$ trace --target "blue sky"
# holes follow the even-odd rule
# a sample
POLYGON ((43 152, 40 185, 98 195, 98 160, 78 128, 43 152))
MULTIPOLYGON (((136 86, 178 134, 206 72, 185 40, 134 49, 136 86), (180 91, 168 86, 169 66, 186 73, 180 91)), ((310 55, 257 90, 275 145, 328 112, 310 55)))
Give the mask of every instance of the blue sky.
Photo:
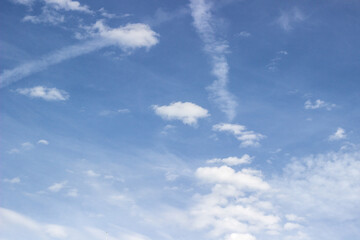
POLYGON ((239 1, 233 0, 143 1, 5 0, 0 2, 0 53, 1 130, 0 149, 1 158, 0 183, 0 240, 29 239, 109 240, 200 239, 248 240, 267 240, 360 239, 360 149, 359 118, 360 86, 358 82, 360 58, 359 1, 239 1))

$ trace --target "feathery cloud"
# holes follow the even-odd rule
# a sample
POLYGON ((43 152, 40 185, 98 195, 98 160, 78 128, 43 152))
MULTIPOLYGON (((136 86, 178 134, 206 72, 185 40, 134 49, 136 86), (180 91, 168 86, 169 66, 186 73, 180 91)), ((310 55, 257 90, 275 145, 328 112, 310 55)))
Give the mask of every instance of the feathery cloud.
POLYGON ((229 68, 226 57, 227 50, 229 46, 226 41, 217 39, 213 21, 214 21, 211 12, 211 3, 204 0, 191 0, 190 3, 191 13, 194 20, 194 25, 201 38, 205 45, 205 50, 211 58, 213 66, 212 73, 217 79, 207 88, 211 93, 211 97, 216 101, 220 108, 227 116, 230 121, 236 116, 236 111, 237 103, 234 96, 227 90, 229 68))
POLYGON ((241 143, 241 147, 255 146, 259 146, 260 145, 259 141, 264 138, 265 138, 265 136, 259 133, 253 132, 255 131, 250 131, 246 130, 246 127, 242 125, 225 123, 221 123, 213 126, 213 128, 211 128, 215 131, 232 133, 230 134, 234 135, 241 143))
POLYGON ((144 24, 129 24, 116 28, 111 28, 105 25, 103 21, 98 21, 92 26, 87 28, 88 34, 92 39, 80 44, 75 45, 63 48, 48 55, 43 57, 39 60, 31 61, 10 70, 4 70, 0 76, 0 88, 4 87, 10 84, 34 73, 42 71, 51 66, 66 60, 80 56, 108 46, 116 46, 125 51, 130 51, 140 47, 150 48, 158 43, 158 34, 151 30, 149 26, 144 24))
POLYGON ((249 164, 253 158, 248 155, 249 154, 244 154, 243 156, 239 158, 240 157, 234 157, 220 158, 216 158, 208 160, 207 163, 223 163, 230 166, 234 166, 244 164, 249 164))
POLYGON ((179 120, 183 122, 185 124, 192 126, 196 126, 198 119, 205 118, 209 116, 210 116, 207 110, 193 103, 189 102, 175 102, 168 105, 161 106, 155 105, 152 106, 152 107, 156 114, 160 116, 162 118, 166 120, 179 120))
POLYGON ((41 98, 47 101, 64 101, 69 99, 69 95, 66 91, 57 89, 58 88, 49 88, 42 86, 35 86, 37 87, 29 88, 22 88, 16 89, 16 92, 23 95, 27 96, 31 98, 41 98))
POLYGON ((294 25, 297 23, 299 23, 305 20, 305 17, 301 10, 296 7, 293 8, 293 9, 286 11, 282 11, 281 14, 276 21, 276 22, 283 30, 288 31, 292 30, 294 25))

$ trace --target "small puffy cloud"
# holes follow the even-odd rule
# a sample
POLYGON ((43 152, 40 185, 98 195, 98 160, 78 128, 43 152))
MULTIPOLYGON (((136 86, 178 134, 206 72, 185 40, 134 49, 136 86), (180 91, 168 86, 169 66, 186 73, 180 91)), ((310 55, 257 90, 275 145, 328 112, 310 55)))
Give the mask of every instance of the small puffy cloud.
POLYGON ((20 150, 16 148, 13 148, 9 150, 8 153, 11 154, 15 154, 20 152, 20 150))
POLYGON ((245 126, 236 124, 222 123, 213 126, 213 130, 216 131, 223 132, 227 132, 235 136, 241 143, 241 147, 256 146, 260 146, 259 141, 264 138, 265 138, 265 136, 259 133, 257 133, 253 131, 247 131, 245 126))
POLYGON ((244 31, 241 32, 237 35, 243 38, 247 38, 251 36, 251 33, 244 31))
POLYGON ((57 89, 58 88, 49 88, 42 86, 35 86, 37 87, 29 88, 21 88, 16 90, 17 93, 27 96, 31 98, 41 98, 47 101, 64 101, 68 99, 69 99, 69 95, 66 91, 57 89))
POLYGON ((88 6, 84 5, 81 5, 80 2, 71 0, 45 0, 43 1, 47 4, 45 5, 52 7, 57 10, 74 11, 79 11, 87 13, 92 13, 88 6))
POLYGON ((90 177, 98 177, 101 175, 97 173, 92 170, 89 170, 85 172, 86 175, 90 177))
POLYGON ((233 169, 227 166, 222 166, 220 167, 204 167, 196 169, 196 177, 204 182, 208 183, 212 183, 231 184, 235 186, 239 189, 246 190, 267 190, 271 187, 267 183, 262 180, 262 176, 260 172, 255 170, 249 169, 243 169, 237 172, 233 169))
POLYGON ((240 165, 243 164, 247 164, 251 163, 252 157, 251 158, 248 154, 244 154, 241 158, 237 157, 217 158, 213 159, 207 161, 207 163, 222 163, 226 164, 230 166, 240 165))
POLYGON ((156 105, 152 106, 156 114, 160 116, 162 118, 166 120, 179 120, 188 125, 195 126, 197 123, 198 119, 203 118, 210 116, 207 110, 193 103, 189 102, 176 102, 169 105, 160 106, 156 105))
POLYGON ((329 136, 329 140, 332 141, 334 141, 344 139, 347 137, 344 129, 340 127, 339 127, 335 133, 329 136))
POLYGON ((123 49, 133 49, 143 47, 150 48, 158 43, 158 38, 159 34, 151 30, 151 29, 148 25, 139 23, 135 24, 128 24, 124 26, 117 28, 111 28, 104 24, 104 20, 99 20, 91 27, 87 29, 92 36, 98 36, 107 41, 112 45, 116 45, 123 49))
POLYGON ((305 17, 303 13, 296 7, 288 11, 283 11, 276 21, 276 22, 283 30, 288 31, 292 30, 294 24, 299 23, 305 20, 305 17))
POLYGON ((21 181, 22 180, 18 177, 14 177, 16 178, 8 179, 4 179, 4 183, 5 182, 13 184, 20 183, 21 181))
POLYGON ((42 139, 37 142, 39 144, 47 145, 50 143, 46 140, 42 139))
POLYGON ((245 234, 239 233, 233 233, 228 235, 223 239, 226 240, 256 240, 256 239, 253 235, 246 233, 245 234))
POLYGON ((48 235, 53 238, 61 238, 59 239, 67 238, 68 236, 68 235, 65 228, 63 226, 52 224, 50 224, 45 226, 45 230, 48 235))
POLYGON ((34 147, 32 143, 28 142, 25 142, 21 144, 22 148, 26 150, 29 150, 33 148, 34 147))
POLYGON ((65 182, 55 183, 49 187, 48 188, 49 191, 54 192, 58 192, 62 189, 64 188, 67 183, 67 181, 63 181, 65 182))
POLYGON ((318 99, 312 103, 312 101, 311 100, 307 100, 304 104, 305 109, 309 109, 312 110, 317 109, 324 108, 329 111, 333 108, 337 106, 335 104, 331 104, 319 99, 318 99))
POLYGON ((278 69, 278 65, 281 60, 282 60, 284 56, 288 55, 288 52, 284 50, 281 50, 277 52, 275 57, 270 60, 270 62, 265 66, 269 69, 268 70, 272 71, 276 71, 278 69))
POLYGON ((75 189, 71 189, 67 192, 67 196, 73 197, 77 197, 78 195, 78 190, 74 188, 75 189))
POLYGON ((290 230, 288 231, 299 229, 303 226, 302 225, 295 223, 293 223, 289 222, 285 224, 284 227, 285 230, 290 230))

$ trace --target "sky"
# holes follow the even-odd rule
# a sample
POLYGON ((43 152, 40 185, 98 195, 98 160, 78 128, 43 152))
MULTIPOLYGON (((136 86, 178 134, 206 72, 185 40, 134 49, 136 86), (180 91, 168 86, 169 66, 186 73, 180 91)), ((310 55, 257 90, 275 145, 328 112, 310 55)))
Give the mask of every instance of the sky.
POLYGON ((319 240, 360 239, 360 110, 358 106, 360 99, 360 2, 355 0, 287 1, 243 0, 187 0, 181 1, 147 0, 118 1, 72 0, 2 0, 0 4, 0 159, 0 240, 48 240, 57 239, 80 240, 162 240, 216 239, 225 240, 319 240))

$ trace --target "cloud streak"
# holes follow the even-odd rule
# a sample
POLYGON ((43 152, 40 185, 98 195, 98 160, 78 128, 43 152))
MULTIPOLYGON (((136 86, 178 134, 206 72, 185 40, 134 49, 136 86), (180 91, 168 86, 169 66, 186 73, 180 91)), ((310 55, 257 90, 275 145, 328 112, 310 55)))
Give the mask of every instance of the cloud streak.
POLYGON ((226 55, 229 46, 227 42, 222 40, 217 39, 213 25, 215 24, 211 13, 211 4, 203 0, 191 0, 190 3, 191 13, 194 20, 194 25, 201 38, 205 45, 205 50, 211 58, 212 62, 212 73, 217 79, 207 88, 211 93, 211 98, 213 98, 220 108, 227 116, 230 121, 236 116, 236 111, 237 103, 234 96, 227 90, 229 66, 227 62, 226 55))
POLYGON ((117 46, 123 50, 127 51, 143 47, 150 48, 158 43, 158 34, 151 30, 149 26, 144 24, 129 24, 116 28, 111 28, 105 25, 102 21, 98 21, 92 26, 88 28, 89 33, 94 38, 83 43, 63 48, 39 59, 39 60, 32 61, 21 65, 13 69, 3 71, 0 77, 0 89, 10 84, 35 73, 42 71, 51 66, 62 62, 63 61, 73 58, 110 46, 117 46))

